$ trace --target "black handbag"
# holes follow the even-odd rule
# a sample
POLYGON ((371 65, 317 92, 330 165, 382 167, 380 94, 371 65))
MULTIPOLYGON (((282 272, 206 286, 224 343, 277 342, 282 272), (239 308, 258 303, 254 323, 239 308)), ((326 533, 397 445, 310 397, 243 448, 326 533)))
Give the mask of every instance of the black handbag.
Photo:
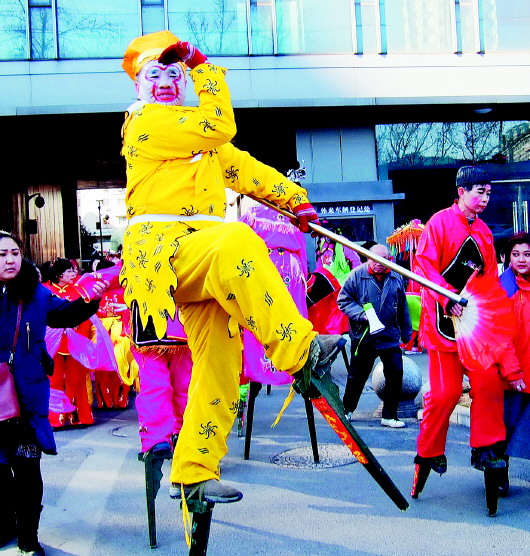
POLYGON ((10 419, 20 416, 20 407, 14 381, 12 370, 12 366, 19 332, 22 308, 22 301, 20 301, 18 307, 17 320, 13 343, 8 362, 0 362, 0 421, 4 421, 10 419))

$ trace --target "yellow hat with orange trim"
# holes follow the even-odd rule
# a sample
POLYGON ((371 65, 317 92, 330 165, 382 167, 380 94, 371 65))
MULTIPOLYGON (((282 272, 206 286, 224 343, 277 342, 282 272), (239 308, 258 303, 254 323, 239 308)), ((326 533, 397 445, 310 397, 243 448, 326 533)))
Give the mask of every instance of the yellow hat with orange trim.
POLYGON ((135 81, 138 74, 145 64, 152 60, 157 60, 163 51, 168 47, 178 42, 179 38, 169 31, 160 31, 135 38, 128 46, 124 56, 122 66, 129 76, 135 81))

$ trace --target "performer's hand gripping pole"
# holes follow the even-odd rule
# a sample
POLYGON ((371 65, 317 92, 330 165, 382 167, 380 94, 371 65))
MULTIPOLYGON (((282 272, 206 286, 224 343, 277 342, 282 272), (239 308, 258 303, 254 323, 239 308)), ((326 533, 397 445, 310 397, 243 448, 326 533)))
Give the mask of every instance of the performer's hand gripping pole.
MULTIPOLYGON (((413 280, 426 287, 446 297, 452 301, 464 307, 468 304, 468 300, 462 297, 457 293, 451 291, 413 272, 408 270, 393 262, 381 257, 344 237, 329 230, 315 223, 309 222, 309 226, 314 233, 328 238, 347 247, 368 258, 377 262, 409 279, 413 280)), ((247 194, 248 197, 276 211, 292 220, 296 220, 296 216, 291 212, 285 209, 281 208, 270 202, 247 194)))

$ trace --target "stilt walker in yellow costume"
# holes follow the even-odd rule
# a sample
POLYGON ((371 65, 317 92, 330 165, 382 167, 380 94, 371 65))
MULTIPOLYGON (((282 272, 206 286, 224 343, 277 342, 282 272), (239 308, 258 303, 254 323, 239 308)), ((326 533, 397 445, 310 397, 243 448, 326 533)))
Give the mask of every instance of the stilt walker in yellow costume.
POLYGON ((317 221, 317 215, 306 196, 306 191, 272 168, 259 162, 230 143, 236 132, 229 90, 225 80, 226 70, 212 64, 193 46, 166 31, 140 37, 132 41, 125 54, 123 68, 135 82, 139 100, 128 109, 123 129, 123 151, 127 167, 127 211, 129 223, 124 239, 122 279, 126 303, 138 314, 143 326, 152 328, 159 339, 164 337, 168 317, 173 319, 179 307, 193 358, 193 370, 184 422, 173 456, 170 495, 180 498, 181 484, 186 495, 200 487, 203 498, 213 502, 230 502, 240 500, 242 493, 219 481, 219 462, 227 451, 226 440, 238 410, 241 361, 240 326, 250 329, 264 347, 275 368, 293 374, 299 371, 305 373, 328 362, 340 336, 317 337, 310 322, 300 315, 278 272, 271 261, 265 243, 245 223, 223 223, 226 208, 225 187, 271 201, 292 211, 297 217, 302 231, 309 231, 308 221, 317 221), (199 100, 199 107, 184 107, 186 82, 185 65, 190 69, 190 76, 199 100))

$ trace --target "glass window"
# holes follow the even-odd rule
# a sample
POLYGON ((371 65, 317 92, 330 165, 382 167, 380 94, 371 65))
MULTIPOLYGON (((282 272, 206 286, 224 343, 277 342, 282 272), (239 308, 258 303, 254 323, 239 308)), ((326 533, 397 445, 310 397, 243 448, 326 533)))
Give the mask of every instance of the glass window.
POLYGON ((53 27, 54 23, 53 14, 51 8, 47 7, 31 7, 30 12, 31 53, 31 59, 37 60, 52 59, 56 57, 54 37, 53 27))
MULTIPOLYGON (((428 53, 453 52, 452 39, 452 21, 450 0, 407 0, 385 0, 387 39, 388 53, 428 53)), ((363 35, 364 33, 364 21, 363 23, 363 35)))
POLYGON ((60 58, 121 58, 129 42, 140 34, 138 26, 139 21, 137 0, 72 0, 57 0, 59 53, 60 58))
POLYGON ((378 166, 393 164, 397 167, 434 166, 455 163, 464 160, 477 162, 488 160, 495 154, 502 152, 508 156, 508 162, 512 159, 510 143, 511 130, 520 125, 519 120, 509 122, 449 122, 409 123, 387 124, 376 126, 378 166))
POLYGON ((477 0, 460 0, 460 14, 462 38, 462 52, 477 52, 480 48, 477 40, 478 36, 478 21, 477 0))
MULTIPOLYGON (((362 53, 379 53, 379 43, 378 39, 379 35, 379 17, 378 6, 379 0, 356 0, 357 8, 356 12, 361 20, 357 22, 357 28, 361 27, 362 41, 362 53)), ((387 20, 389 17, 388 12, 387 14, 387 20)))
POLYGON ((142 30, 143 34, 146 34, 154 32, 161 31, 165 29, 165 22, 163 6, 161 5, 144 5, 142 8, 142 30))
POLYGON ((146 34, 163 30, 165 29, 164 4, 164 0, 141 0, 142 10, 142 33, 146 34))
POLYGON ((251 41, 251 50, 252 54, 270 55, 274 53, 273 38, 273 29, 272 6, 274 0, 250 0, 251 41))
POLYGON ((24 4, 16 0, 2 0, 2 14, 0 18, 0 60, 19 60, 27 58, 26 47, 27 36, 26 35, 26 13, 24 4))
POLYGON ((278 54, 316 54, 353 53, 352 38, 351 0, 329 0, 324 4, 319 0, 276 0, 276 8, 278 43, 278 54))
POLYGON ((513 0, 480 0, 482 4, 484 22, 485 48, 486 52, 497 51, 526 51, 530 50, 530 2, 517 2, 513 0))
POLYGON ((248 55, 247 16, 246 2, 239 0, 203 0, 199 2, 195 0, 168 0, 169 29, 181 39, 191 42, 207 55, 248 55))

